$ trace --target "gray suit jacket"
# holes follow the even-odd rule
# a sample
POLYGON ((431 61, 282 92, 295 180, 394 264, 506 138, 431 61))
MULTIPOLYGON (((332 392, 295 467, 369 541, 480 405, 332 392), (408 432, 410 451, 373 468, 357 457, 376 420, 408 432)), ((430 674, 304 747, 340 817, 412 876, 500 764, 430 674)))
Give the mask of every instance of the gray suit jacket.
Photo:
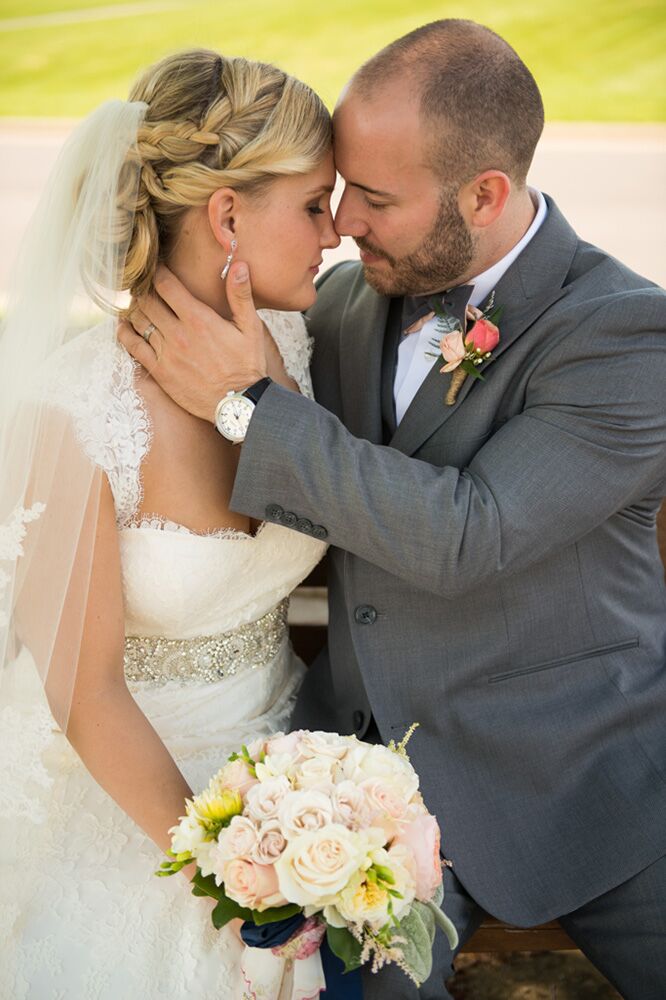
POLYGON ((654 523, 666 486, 666 294, 577 236, 550 200, 547 220, 497 286, 496 302, 503 306, 500 343, 480 382, 466 380, 453 407, 443 404, 449 377, 432 368, 388 446, 382 444, 381 381, 392 375, 392 364, 381 364, 388 302, 365 284, 359 264, 346 262, 325 276, 308 322, 316 343, 313 371, 317 404, 275 385, 265 393, 252 419, 237 475, 231 507, 254 517, 324 527, 331 542, 329 660, 317 661, 303 685, 295 723, 362 735, 373 713, 384 741, 401 735, 413 721, 422 724, 409 746, 426 801, 442 823, 444 852, 472 897, 490 913, 516 924, 534 924, 568 912, 613 887, 666 853, 666 590, 654 523))

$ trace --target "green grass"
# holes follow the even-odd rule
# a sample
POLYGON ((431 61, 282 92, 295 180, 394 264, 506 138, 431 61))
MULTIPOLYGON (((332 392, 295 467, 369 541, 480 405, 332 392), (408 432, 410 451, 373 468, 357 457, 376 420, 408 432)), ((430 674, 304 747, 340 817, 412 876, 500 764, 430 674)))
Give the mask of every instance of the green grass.
POLYGON ((127 0, 0 0, 0 116, 81 116, 106 98, 124 96, 139 70, 169 52, 188 46, 207 46, 228 54, 239 54, 274 62, 313 85, 332 106, 342 85, 360 63, 392 39, 418 25, 442 16, 471 17, 497 30, 516 48, 533 72, 543 92, 548 120, 666 121, 666 10, 662 0, 537 0, 480 0, 460 3, 435 0, 269 0, 191 0, 139 15, 57 24, 36 23, 16 30, 3 30, 9 19, 127 4, 127 0))

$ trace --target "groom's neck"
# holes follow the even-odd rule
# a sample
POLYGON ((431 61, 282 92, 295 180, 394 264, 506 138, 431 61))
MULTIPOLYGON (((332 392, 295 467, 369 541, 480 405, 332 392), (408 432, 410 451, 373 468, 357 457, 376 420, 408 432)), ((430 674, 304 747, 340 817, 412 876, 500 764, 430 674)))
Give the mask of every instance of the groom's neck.
POLYGON ((456 281, 455 286, 468 283, 498 263, 513 249, 526 233, 534 220, 539 205, 526 186, 522 191, 514 191, 501 217, 491 226, 477 235, 475 254, 466 272, 456 281))

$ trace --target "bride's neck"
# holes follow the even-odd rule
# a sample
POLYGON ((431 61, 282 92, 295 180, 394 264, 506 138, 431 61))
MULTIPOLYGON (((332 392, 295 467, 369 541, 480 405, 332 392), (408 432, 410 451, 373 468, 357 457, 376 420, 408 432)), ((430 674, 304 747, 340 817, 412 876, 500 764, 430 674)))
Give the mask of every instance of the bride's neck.
POLYGON ((177 242, 165 263, 193 296, 225 318, 231 318, 231 311, 229 307, 225 289, 225 282, 220 276, 221 267, 217 269, 208 251, 197 245, 196 240, 183 240, 177 242))

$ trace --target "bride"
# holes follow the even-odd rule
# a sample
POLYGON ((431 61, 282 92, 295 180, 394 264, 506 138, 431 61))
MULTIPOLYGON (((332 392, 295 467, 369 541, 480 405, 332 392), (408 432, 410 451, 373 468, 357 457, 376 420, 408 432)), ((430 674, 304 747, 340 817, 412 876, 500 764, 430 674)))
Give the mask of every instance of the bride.
MULTIPOLYGON (((201 789, 244 739, 286 726, 303 668, 289 646, 286 621, 287 596, 323 556, 324 542, 271 523, 259 524, 228 510, 239 450, 211 426, 178 408, 115 342, 119 293, 138 295, 150 288, 162 260, 204 303, 229 316, 224 282, 237 249, 252 266, 253 286, 262 306, 270 378, 299 393, 312 394, 308 370, 310 344, 300 312, 314 301, 313 279, 324 248, 338 245, 328 202, 334 181, 329 114, 310 88, 271 66, 196 50, 165 58, 142 76, 126 102, 109 102, 82 123, 66 145, 38 212, 20 265, 17 289, 0 342, 0 626, 2 767, 0 780, 1 998, 90 998, 235 998, 231 983, 241 944, 232 930, 215 931, 209 920, 212 901, 191 896, 187 878, 158 879, 154 875, 188 795, 201 789), (93 304, 103 309, 95 326, 84 331, 93 304)), ((159 332, 146 324, 144 334, 159 355, 159 332)))

